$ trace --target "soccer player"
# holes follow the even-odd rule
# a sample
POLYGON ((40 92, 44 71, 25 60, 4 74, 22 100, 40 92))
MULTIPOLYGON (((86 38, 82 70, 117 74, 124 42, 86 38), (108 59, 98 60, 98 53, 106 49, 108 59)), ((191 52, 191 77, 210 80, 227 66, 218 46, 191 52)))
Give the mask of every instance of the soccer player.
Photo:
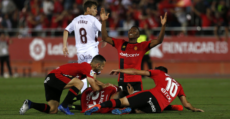
MULTIPOLYGON (((99 54, 98 46, 99 42, 97 40, 98 35, 98 31, 101 31, 101 24, 95 16, 97 15, 97 3, 94 1, 86 1, 84 4, 84 15, 80 15, 73 19, 73 21, 66 27, 64 32, 63 33, 63 52, 65 56, 68 55, 67 42, 68 37, 68 33, 71 33, 73 30, 75 34, 75 40, 77 52, 78 62, 79 63, 85 62, 89 63, 93 60, 92 59, 94 56, 99 54)), ((85 82, 84 83, 84 85, 81 91, 82 93, 87 87, 87 80, 85 79, 81 81, 85 82)), ((105 42, 102 42, 102 47, 106 45, 105 42)))
MULTIPOLYGON (((155 87, 151 89, 138 92, 135 93, 120 99, 112 99, 109 101, 103 102, 105 103, 98 104, 90 108, 85 111, 85 115, 90 115, 90 114, 99 110, 102 108, 122 107, 131 107, 132 109, 136 109, 137 108, 143 112, 148 113, 160 113, 178 96, 184 107, 195 112, 204 112, 203 110, 193 107, 187 100, 181 84, 179 83, 174 79, 170 77, 167 73, 167 68, 160 66, 161 67, 156 67, 155 70, 151 70, 145 71, 146 70, 126 69, 122 69, 112 70, 111 74, 126 73, 132 75, 142 75, 151 77, 154 81, 156 86, 155 87)), ((114 114, 122 114, 131 112, 130 108, 125 109, 115 109, 111 112, 114 114)))
MULTIPOLYGON (((121 91, 121 89, 114 85, 110 85, 112 86, 105 87, 101 90, 96 92, 92 90, 92 88, 90 87, 86 89, 83 93, 77 96, 77 100, 74 101, 82 100, 81 101, 81 106, 77 105, 74 105, 75 108, 71 108, 77 110, 81 110, 82 113, 84 113, 86 109, 87 109, 97 104, 107 101, 111 99, 118 99, 128 95, 129 94, 125 91, 121 91)), ((111 112, 114 108, 103 108, 103 109, 97 112, 98 113, 107 113, 111 112)), ((130 89, 132 88, 128 88, 130 89)), ((131 91, 133 90, 129 90, 131 91)))
MULTIPOLYGON (((116 48, 118 52, 119 62, 119 68, 121 69, 130 68, 134 68, 140 70, 141 68, 141 64, 143 57, 147 51, 159 44, 163 42, 164 35, 166 22, 167 20, 167 13, 165 13, 164 18, 160 17, 161 19, 162 28, 158 38, 155 40, 148 41, 139 43, 137 43, 137 40, 140 35, 138 27, 133 26, 128 32, 128 34, 129 42, 124 41, 126 40, 112 38, 107 35, 106 26, 106 21, 108 18, 109 13, 106 14, 104 8, 101 8, 101 11, 100 15, 102 22, 102 40, 110 44, 116 48)), ((128 74, 120 73, 118 79, 118 85, 120 86, 126 91, 127 84, 129 83, 133 86, 135 91, 139 91, 143 90, 142 81, 142 77, 139 75, 132 75, 128 74)))
POLYGON ((100 55, 96 55, 93 59, 91 63, 89 64, 85 62, 83 63, 71 63, 59 66, 58 68, 51 71, 46 77, 44 83, 46 100, 49 104, 41 103, 36 103, 26 99, 20 109, 20 114, 24 114, 27 110, 33 108, 39 111, 51 114, 57 113, 58 109, 68 115, 73 115, 73 113, 69 111, 68 105, 78 93, 81 89, 83 87, 83 83, 80 79, 86 78, 91 86, 93 91, 100 91, 102 86, 106 87, 107 86, 94 78, 96 77, 95 73, 99 72, 104 69, 105 63, 106 61, 104 57, 100 55), (60 97, 64 89, 69 89, 69 91, 62 104, 59 107, 60 97))
MULTIPOLYGON (((72 101, 74 102, 80 100, 81 100, 81 106, 79 105, 70 105, 70 111, 71 109, 78 110, 83 110, 80 112, 84 113, 86 110, 86 109, 90 108, 96 104, 99 104, 103 102, 108 101, 111 99, 117 99, 122 98, 125 96, 130 95, 128 94, 133 94, 134 90, 132 86, 129 83, 127 87, 128 92, 124 91, 123 91, 119 88, 117 86, 113 85, 106 87, 101 90, 97 92, 94 92, 91 87, 87 88, 82 94, 78 95, 77 96, 77 100, 72 101)), ((184 108, 180 105, 170 105, 164 110, 173 110, 182 111, 183 109, 184 108)), ((102 109, 96 112, 97 113, 109 113, 115 108, 102 108, 102 109)), ((136 113, 140 113, 139 109, 138 111, 137 109, 136 113)))

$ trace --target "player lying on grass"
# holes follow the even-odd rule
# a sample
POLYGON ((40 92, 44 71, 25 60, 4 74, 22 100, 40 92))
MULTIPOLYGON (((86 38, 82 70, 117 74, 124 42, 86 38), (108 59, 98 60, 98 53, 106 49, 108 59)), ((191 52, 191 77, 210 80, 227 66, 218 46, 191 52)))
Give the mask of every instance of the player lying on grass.
POLYGON ((102 89, 102 87, 106 87, 106 85, 99 81, 95 79, 96 75, 94 75, 102 70, 103 70, 106 61, 104 57, 100 55, 96 55, 93 59, 91 63, 89 64, 85 62, 83 63, 71 63, 60 66, 56 69, 52 70, 46 77, 44 83, 46 100, 49 104, 41 103, 36 103, 26 99, 20 109, 20 114, 24 114, 27 110, 33 108, 39 111, 51 114, 54 114, 58 112, 58 109, 68 115, 73 115, 73 113, 69 111, 68 105, 78 93, 81 89, 83 86, 83 82, 80 80, 86 78, 91 86, 93 91, 98 91, 102 89), (60 97, 64 89, 69 89, 69 91, 62 104, 59 107, 60 97))
MULTIPOLYGON (((99 91, 95 92, 90 87, 85 90, 82 94, 78 95, 77 96, 77 100, 72 101, 74 102, 80 100, 81 100, 81 105, 70 105, 70 111, 71 109, 78 110, 83 110, 80 112, 84 113, 86 109, 90 108, 96 104, 99 104, 103 102, 107 101, 111 99, 117 99, 122 98, 125 96, 130 95, 128 94, 133 94, 134 90, 134 88, 130 85, 132 84, 128 84, 127 88, 128 92, 127 91, 123 91, 119 88, 116 86, 110 86, 106 87, 99 91)), ((183 109, 182 105, 170 105, 164 110, 173 110, 182 111, 183 109)), ((115 108, 102 108, 102 109, 96 112, 97 113, 109 113, 115 108)), ((140 111, 135 109, 136 113, 139 113, 140 111)))
POLYGON ((109 108, 114 107, 112 108, 127 107, 132 107, 130 108, 120 109, 116 109, 112 110, 113 115, 114 114, 120 114, 129 113, 131 110, 131 108, 134 109, 138 108, 141 112, 150 113, 157 113, 161 112, 178 96, 184 107, 195 112, 204 112, 203 110, 193 107, 187 100, 181 84, 179 83, 174 79, 170 77, 167 73, 167 68, 160 66, 161 67, 156 67, 155 70, 148 70, 148 71, 132 69, 120 69, 112 70, 111 74, 125 73, 133 75, 140 75, 147 76, 151 77, 154 81, 156 86, 155 87, 151 89, 138 92, 119 99, 110 99, 110 101, 107 101, 100 104, 98 104, 90 108, 85 111, 85 115, 90 115, 94 112, 98 111, 102 108, 109 108))

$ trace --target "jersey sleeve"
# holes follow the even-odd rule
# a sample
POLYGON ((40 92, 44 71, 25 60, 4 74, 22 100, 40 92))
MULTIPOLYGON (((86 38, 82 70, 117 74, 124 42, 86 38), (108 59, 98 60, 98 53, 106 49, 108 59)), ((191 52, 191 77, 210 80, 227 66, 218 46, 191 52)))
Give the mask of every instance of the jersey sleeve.
POLYGON ((118 39, 112 38, 114 45, 113 46, 117 49, 121 48, 121 46, 125 41, 122 39, 118 39))
POLYGON ((81 64, 84 65, 81 67, 85 67, 84 68, 82 72, 84 76, 85 75, 88 77, 95 78, 93 77, 95 73, 92 69, 90 65, 91 64, 89 64, 85 62, 81 64))
POLYGON ((161 71, 157 70, 148 70, 150 73, 150 77, 155 76, 161 71))
POLYGON ((183 88, 180 84, 180 90, 178 94, 178 97, 182 96, 186 96, 184 92, 183 88))
POLYGON ((64 29, 67 30, 70 34, 73 30, 74 32, 74 20, 64 29))
POLYGON ((99 21, 99 20, 95 18, 94 23, 95 26, 98 31, 101 31, 101 27, 102 25, 99 21))

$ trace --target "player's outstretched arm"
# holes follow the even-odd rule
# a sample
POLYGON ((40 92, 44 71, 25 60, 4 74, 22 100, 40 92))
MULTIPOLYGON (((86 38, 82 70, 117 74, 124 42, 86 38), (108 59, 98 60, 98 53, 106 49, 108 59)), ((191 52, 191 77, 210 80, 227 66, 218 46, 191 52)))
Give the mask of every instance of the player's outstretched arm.
POLYGON ((115 74, 116 75, 120 73, 124 73, 133 75, 137 75, 150 76, 150 75, 149 71, 141 70, 134 69, 130 68, 131 69, 116 69, 112 70, 110 74, 112 75, 115 74))
POLYGON ((63 53, 65 57, 69 54, 68 51, 67 46, 68 32, 69 31, 64 30, 63 35, 63 53))
POLYGON ((165 30, 167 19, 167 11, 164 16, 164 18, 161 17, 163 16, 160 16, 161 20, 162 27, 159 35, 157 39, 156 40, 152 40, 150 44, 150 48, 152 48, 156 46, 157 45, 162 43, 164 38, 165 30))
POLYGON ((205 112, 201 109, 198 109, 192 106, 187 100, 185 96, 181 96, 180 99, 181 101, 183 106, 188 109, 193 111, 194 112, 205 112))
POLYGON ((102 40, 112 45, 114 44, 112 38, 108 36, 108 34, 106 28, 106 20, 108 19, 109 13, 106 14, 104 8, 101 8, 100 16, 102 21, 102 29, 101 27, 102 40))

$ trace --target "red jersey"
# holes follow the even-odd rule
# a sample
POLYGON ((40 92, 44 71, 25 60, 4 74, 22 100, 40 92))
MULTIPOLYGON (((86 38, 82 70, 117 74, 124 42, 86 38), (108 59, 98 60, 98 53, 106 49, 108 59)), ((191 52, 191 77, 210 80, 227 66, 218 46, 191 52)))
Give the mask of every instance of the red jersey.
MULTIPOLYGON (((120 39, 116 39, 112 38, 114 45, 118 52, 119 62, 120 65, 119 66, 120 69, 132 68, 140 70, 141 68, 141 64, 143 57, 148 50, 150 50, 149 46, 151 41, 147 41, 139 43, 136 43, 132 44, 127 42, 127 41, 120 39)), ((132 75, 121 73, 119 75, 118 82, 122 81, 123 82, 141 82, 142 80, 142 79, 141 75, 132 75)))
POLYGON ((176 96, 180 97, 181 96, 185 96, 185 94, 182 87, 180 83, 179 83, 164 72, 159 70, 149 70, 151 76, 150 76, 154 81, 156 86, 153 88, 149 90, 155 97, 156 98, 158 102, 160 107, 161 107, 161 111, 163 111, 176 97, 176 96))
MULTIPOLYGON (((94 92, 91 87, 87 88, 83 93, 81 97, 81 101, 82 113, 84 113, 86 109, 87 109, 97 104, 99 104, 106 101, 110 100, 111 95, 112 95, 118 91, 118 88, 115 86, 110 86, 108 87, 107 87, 99 91, 95 92, 94 92)), ((115 108, 101 108, 100 110, 95 113, 108 113, 114 109, 115 108)))
MULTIPOLYGON (((51 71, 50 73, 56 73, 64 75, 64 76, 75 77, 77 76, 79 79, 83 79, 87 77, 89 77, 93 78, 93 77, 95 73, 92 69, 91 65, 85 62, 81 63, 71 63, 59 66, 59 67, 51 71)), ((63 82, 67 83, 72 79, 67 78, 63 79, 61 77, 60 80, 64 81, 63 82)))

